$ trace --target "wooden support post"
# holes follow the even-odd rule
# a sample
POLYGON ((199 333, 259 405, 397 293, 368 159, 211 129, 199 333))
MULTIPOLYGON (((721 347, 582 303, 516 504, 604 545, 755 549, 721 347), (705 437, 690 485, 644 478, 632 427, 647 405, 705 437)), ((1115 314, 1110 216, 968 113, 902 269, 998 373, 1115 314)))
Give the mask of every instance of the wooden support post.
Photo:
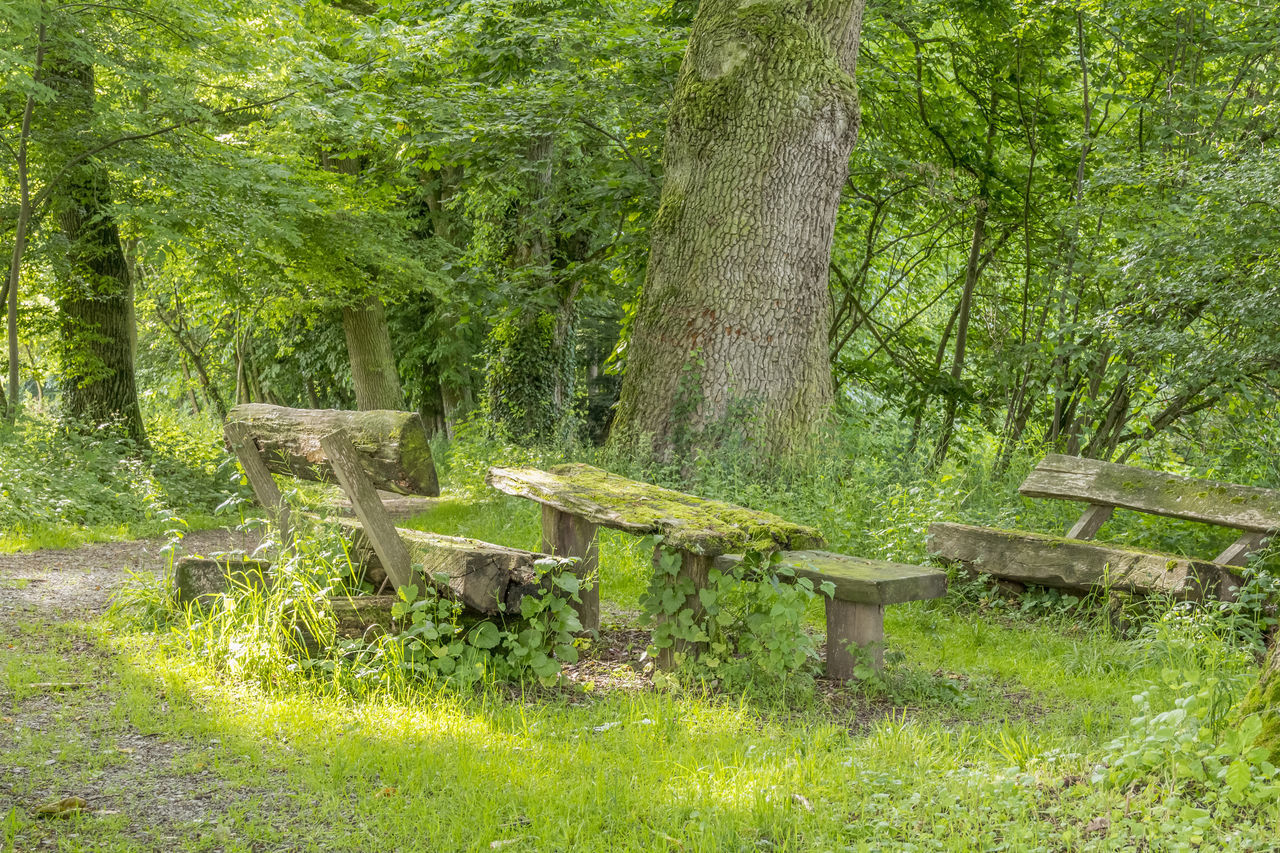
POLYGON ((1264 546, 1269 534, 1254 532, 1247 532, 1242 535, 1231 545, 1214 559, 1215 563, 1234 566, 1246 566, 1248 555, 1264 546))
POLYGON ((281 532, 282 545, 289 546, 294 542, 290 511, 268 469, 246 424, 232 421, 226 424, 224 431, 230 446, 245 472, 251 487, 259 503, 266 509, 281 532))
POLYGON ((320 444, 330 463, 334 473, 352 505, 363 529, 388 577, 396 589, 410 584, 412 580, 410 551, 400 537, 389 514, 378 498, 374 483, 362 468, 360 458, 344 430, 338 430, 320 438, 320 444))
POLYGON ((1093 538, 1104 523, 1111 518, 1115 507, 1108 505, 1090 504, 1083 514, 1066 535, 1067 538, 1083 540, 1089 540, 1093 538))
POLYGON ((599 563, 597 525, 580 517, 563 512, 551 506, 542 504, 542 551, 560 557, 579 558, 573 572, 580 580, 591 583, 591 590, 583 589, 580 593, 581 601, 575 608, 584 631, 598 634, 600 625, 599 581, 598 572, 599 563))
POLYGON ((854 677, 854 670, 858 661, 848 648, 851 643, 856 644, 871 656, 870 663, 878 671, 883 669, 884 643, 883 620, 885 606, 830 599, 825 601, 827 634, 826 670, 828 678, 842 683, 854 677))
MULTIPOLYGON (((693 592, 688 595, 683 608, 692 612, 695 623, 699 620, 704 610, 698 591, 706 587, 713 558, 702 556, 686 551, 679 551, 682 563, 676 578, 677 584, 681 579, 688 578, 693 582, 693 592)), ((657 663, 659 667, 665 670, 673 669, 675 665, 675 652, 682 652, 688 655, 698 655, 705 644, 691 642, 684 640, 676 640, 674 644, 660 651, 657 663)), ((656 568, 664 550, 660 545, 655 551, 653 560, 656 568)))

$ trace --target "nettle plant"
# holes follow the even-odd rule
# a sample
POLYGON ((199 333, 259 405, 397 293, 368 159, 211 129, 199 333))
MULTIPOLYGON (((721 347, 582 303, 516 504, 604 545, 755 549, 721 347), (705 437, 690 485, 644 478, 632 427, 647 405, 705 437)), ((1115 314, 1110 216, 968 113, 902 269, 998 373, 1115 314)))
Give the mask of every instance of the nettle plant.
MULTIPOLYGON (((467 621, 461 605, 440 595, 433 586, 421 591, 415 583, 401 588, 391 614, 402 626, 398 632, 379 641, 382 645, 393 644, 397 665, 407 673, 443 678, 460 686, 469 686, 483 680, 522 681, 531 676, 547 687, 557 682, 562 665, 576 663, 579 657, 573 636, 583 629, 573 606, 590 586, 569 570, 569 563, 560 559, 535 562, 542 594, 522 597, 519 618, 500 624, 490 620, 467 621)), ((435 580, 442 585, 448 580, 442 575, 435 580)))
POLYGON ((661 548, 648 590, 641 598, 642 622, 652 629, 650 657, 665 649, 691 644, 703 645, 705 650, 697 656, 675 651, 675 664, 690 674, 716 678, 729 687, 745 686, 756 680, 774 684, 796 674, 812 675, 821 664, 817 639, 803 628, 807 611, 819 595, 833 596, 836 587, 828 581, 817 586, 780 563, 779 553, 749 552, 729 570, 710 569, 705 587, 697 589, 692 578, 680 574, 681 555, 672 549, 661 548))

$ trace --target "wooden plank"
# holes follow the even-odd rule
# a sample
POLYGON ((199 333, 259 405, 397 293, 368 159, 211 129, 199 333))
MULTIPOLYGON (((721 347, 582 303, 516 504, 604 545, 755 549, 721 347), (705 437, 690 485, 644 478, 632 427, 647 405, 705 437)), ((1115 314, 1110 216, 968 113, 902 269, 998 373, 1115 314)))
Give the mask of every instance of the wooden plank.
POLYGON ((365 411, 308 410, 260 404, 243 404, 233 408, 229 414, 228 427, 232 424, 243 425, 258 447, 269 470, 309 481, 336 482, 319 438, 342 429, 358 451, 362 466, 377 488, 399 494, 437 496, 440 490, 425 427, 418 413, 385 410, 365 411))
POLYGON ((883 628, 884 606, 828 598, 826 605, 826 625, 827 633, 826 670, 828 678, 841 683, 852 679, 859 660, 850 649, 851 643, 860 648, 862 654, 870 657, 869 663, 877 671, 883 670, 884 648, 884 635, 883 628))
POLYGON ((334 473, 351 503, 362 525, 363 531, 376 553, 383 568, 395 589, 409 585, 413 580, 409 550, 401 539, 393 522, 378 498, 374 484, 362 467, 361 460, 344 430, 337 430, 320 438, 320 444, 328 459, 334 473))
POLYGON ((272 476, 256 444, 251 437, 249 427, 242 423, 228 422, 224 427, 224 436, 244 471, 257 500, 268 512, 281 533, 282 545, 289 547, 293 541, 293 529, 290 510, 272 476))
POLYGON ((1072 500, 1123 508, 1158 515, 1264 533, 1280 528, 1280 491, 1175 475, 1079 457, 1050 454, 1034 469, 1018 491, 1026 497, 1072 500))
POLYGON ((800 549, 820 546, 823 540, 817 530, 786 521, 774 515, 714 500, 709 500, 621 477, 586 464, 557 465, 549 470, 491 468, 485 481, 501 492, 530 499, 598 525, 641 535, 664 535, 667 546, 702 556, 753 550, 800 549))
POLYGON ((1114 512, 1115 506, 1091 504, 1067 533, 1067 538, 1083 540, 1091 540, 1106 521, 1110 519, 1114 512))
POLYGON ((589 582, 592 588, 579 590, 580 602, 574 606, 584 631, 598 633, 600 622, 599 563, 597 525, 586 520, 560 511, 550 506, 542 505, 542 550, 547 553, 562 557, 579 559, 572 569, 580 580, 589 582))
MULTIPOLYGON (((816 589, 825 580, 835 585, 835 600, 881 605, 936 598, 946 594, 947 578, 946 573, 934 568, 872 560, 823 551, 807 550, 782 552, 780 564, 794 571, 796 576, 812 579, 816 589)), ((743 559, 741 554, 718 556, 712 565, 722 571, 729 571, 743 559)))
POLYGON ((928 551, 946 561, 961 563, 974 570, 1029 584, 1084 591, 1103 586, 1135 593, 1169 595, 1177 598, 1198 600, 1209 597, 1232 600, 1241 579, 1227 568, 1214 563, 1045 535, 938 522, 929 528, 928 551))
MULTIPOLYGON (((432 585, 442 593, 457 600, 469 609, 488 615, 517 614, 523 595, 542 592, 534 565, 536 560, 548 559, 548 555, 506 547, 468 538, 446 536, 397 527, 398 536, 410 552, 415 582, 432 585)), ((366 577, 376 586, 385 576, 381 563, 359 523, 350 519, 337 519, 335 523, 347 530, 352 542, 353 560, 366 567, 366 577)))
POLYGON ((1225 565, 1240 566, 1247 565, 1248 557, 1251 553, 1264 547, 1269 538, 1266 534, 1254 532, 1247 532, 1240 537, 1226 549, 1214 558, 1214 562, 1225 565))

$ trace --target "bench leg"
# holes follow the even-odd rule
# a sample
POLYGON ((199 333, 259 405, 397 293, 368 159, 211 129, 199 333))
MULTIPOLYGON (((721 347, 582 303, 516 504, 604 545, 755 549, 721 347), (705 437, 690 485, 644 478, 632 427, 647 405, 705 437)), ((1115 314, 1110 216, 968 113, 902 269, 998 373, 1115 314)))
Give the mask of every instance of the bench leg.
POLYGON ((847 648, 850 643, 854 643, 868 651, 872 657, 871 663, 877 671, 883 669, 883 622, 884 606, 843 601, 836 599, 827 599, 825 603, 827 631, 827 657, 826 662, 827 676, 834 681, 845 682, 854 677, 854 669, 858 662, 847 648))
MULTIPOLYGON (((683 578, 690 578, 693 582, 694 590, 686 599, 684 607, 692 612, 696 621, 700 618, 704 610, 698 591, 706 587, 713 558, 696 555, 690 552, 681 551, 681 565, 676 582, 683 578)), ((664 670, 675 669, 675 652, 681 652, 691 655, 700 654, 703 644, 676 639, 675 644, 660 651, 657 662, 658 667, 664 670)), ((661 546, 655 549, 653 561, 656 567, 663 553, 661 546)))
POLYGON ((580 592, 581 602, 574 606, 584 631, 598 634, 600 625, 599 580, 599 565, 597 525, 579 517, 565 513, 544 504, 542 508, 542 550, 546 553, 563 557, 577 557, 579 561, 574 568, 574 573, 582 580, 592 579, 592 589, 580 592))

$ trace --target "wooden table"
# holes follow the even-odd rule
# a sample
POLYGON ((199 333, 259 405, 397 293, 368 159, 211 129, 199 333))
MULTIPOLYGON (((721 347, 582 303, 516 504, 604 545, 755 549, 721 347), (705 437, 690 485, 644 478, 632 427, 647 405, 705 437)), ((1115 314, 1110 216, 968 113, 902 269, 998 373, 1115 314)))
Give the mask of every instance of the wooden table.
MULTIPOLYGON (((638 535, 663 535, 661 548, 675 549, 682 556, 680 575, 690 577, 696 590, 705 587, 712 560, 723 554, 748 551, 800 550, 819 547, 824 541, 815 529, 766 513, 716 500, 705 499, 622 477, 585 464, 565 464, 547 470, 492 467, 485 481, 501 492, 535 501, 542 505, 542 550, 560 556, 579 558, 578 571, 584 576, 598 573, 597 529, 602 526, 638 535)), ((599 631, 599 593, 597 584, 584 596, 578 612, 585 630, 599 631)), ((697 612, 702 606, 696 593, 687 599, 687 606, 697 612)))

